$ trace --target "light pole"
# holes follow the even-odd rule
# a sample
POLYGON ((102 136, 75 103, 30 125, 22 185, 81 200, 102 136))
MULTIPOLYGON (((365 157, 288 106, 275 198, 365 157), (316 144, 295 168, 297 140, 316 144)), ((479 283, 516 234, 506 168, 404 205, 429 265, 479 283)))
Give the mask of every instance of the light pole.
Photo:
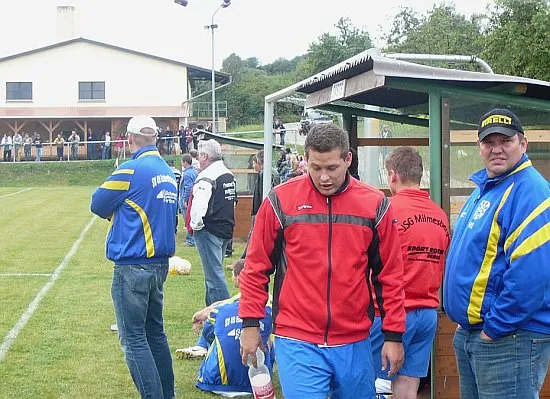
POLYGON ((217 12, 222 8, 227 8, 231 4, 231 0, 223 0, 222 4, 216 9, 212 15, 211 22, 210 26, 205 26, 205 29, 211 29, 211 38, 212 36, 211 45, 212 64, 211 69, 211 80, 212 102, 212 133, 216 133, 216 108, 215 85, 215 36, 214 32, 218 25, 214 23, 214 18, 217 12))

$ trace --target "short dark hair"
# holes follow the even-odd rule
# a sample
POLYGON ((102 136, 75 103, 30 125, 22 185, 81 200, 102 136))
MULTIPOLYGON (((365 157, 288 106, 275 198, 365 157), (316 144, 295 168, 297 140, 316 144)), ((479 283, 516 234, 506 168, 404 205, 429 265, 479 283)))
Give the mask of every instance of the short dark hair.
POLYGON ((347 132, 339 127, 331 123, 327 123, 325 124, 317 124, 312 127, 307 136, 305 142, 305 154, 307 158, 310 150, 322 153, 330 152, 336 149, 340 150, 342 159, 345 159, 350 151, 349 140, 347 132))
POLYGON ((420 184, 423 173, 423 163, 422 158, 418 152, 412 147, 400 147, 393 150, 386 159, 385 166, 387 171, 394 170, 399 175, 402 182, 420 184))
POLYGON ((233 275, 236 277, 238 277, 243 269, 245 265, 245 259, 239 259, 238 262, 237 260, 233 266, 233 275))
POLYGON ((181 161, 186 163, 190 165, 192 164, 192 158, 190 154, 188 153, 182 154, 181 161))

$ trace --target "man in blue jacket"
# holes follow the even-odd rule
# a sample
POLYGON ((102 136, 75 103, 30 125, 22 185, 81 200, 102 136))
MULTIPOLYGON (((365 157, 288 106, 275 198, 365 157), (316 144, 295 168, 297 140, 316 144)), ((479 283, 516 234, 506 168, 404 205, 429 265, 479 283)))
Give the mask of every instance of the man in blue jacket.
POLYGON ((550 356, 550 268, 547 263, 550 256, 550 190, 548 181, 534 168, 526 154, 527 142, 522 125, 516 115, 507 109, 494 109, 481 117, 478 130, 478 145, 485 168, 470 177, 478 186, 466 202, 456 223, 446 265, 444 284, 444 307, 450 319, 459 324, 453 341, 459 371, 461 397, 470 399, 509 398, 537 398, 545 377, 550 356))
MULTIPOLYGON (((181 160, 183 173, 183 177, 180 184, 179 196, 180 204, 180 208, 182 215, 185 219, 187 214, 189 198, 195 181, 199 172, 192 165, 192 158, 190 154, 187 153, 182 155, 181 160)), ((186 231, 186 242, 188 246, 195 246, 195 242, 193 236, 186 231)))
POLYGON ((177 207, 177 184, 173 172, 160 155, 155 145, 157 132, 157 126, 152 118, 145 116, 136 116, 129 120, 127 131, 132 158, 114 171, 93 195, 91 205, 92 212, 111 222, 106 241, 106 257, 114 262, 113 280, 111 289, 120 340, 127 364, 135 384, 142 398, 170 399, 174 397, 174 378, 171 355, 163 325, 163 287, 168 271, 168 258, 175 253, 175 227, 177 207))

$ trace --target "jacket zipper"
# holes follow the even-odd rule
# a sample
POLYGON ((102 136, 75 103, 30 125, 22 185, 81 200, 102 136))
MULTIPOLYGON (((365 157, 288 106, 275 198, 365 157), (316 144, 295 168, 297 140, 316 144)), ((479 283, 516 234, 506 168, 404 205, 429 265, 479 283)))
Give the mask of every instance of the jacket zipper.
POLYGON ((332 247, 332 209, 331 198, 327 196, 328 214, 329 219, 328 224, 329 228, 328 233, 328 260, 327 293, 327 322, 324 337, 324 341, 325 345, 328 345, 328 335, 331 322, 330 296, 330 288, 332 269, 331 259, 332 247))

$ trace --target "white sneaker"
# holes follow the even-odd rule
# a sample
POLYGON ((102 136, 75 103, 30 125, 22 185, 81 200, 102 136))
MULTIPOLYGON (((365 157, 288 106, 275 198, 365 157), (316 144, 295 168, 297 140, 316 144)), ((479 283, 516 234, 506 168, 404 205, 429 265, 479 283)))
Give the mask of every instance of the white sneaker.
POLYGON ((189 359, 194 358, 201 358, 205 357, 208 351, 206 348, 199 346, 194 346, 192 347, 184 348, 175 350, 176 356, 181 359, 185 358, 189 359))

